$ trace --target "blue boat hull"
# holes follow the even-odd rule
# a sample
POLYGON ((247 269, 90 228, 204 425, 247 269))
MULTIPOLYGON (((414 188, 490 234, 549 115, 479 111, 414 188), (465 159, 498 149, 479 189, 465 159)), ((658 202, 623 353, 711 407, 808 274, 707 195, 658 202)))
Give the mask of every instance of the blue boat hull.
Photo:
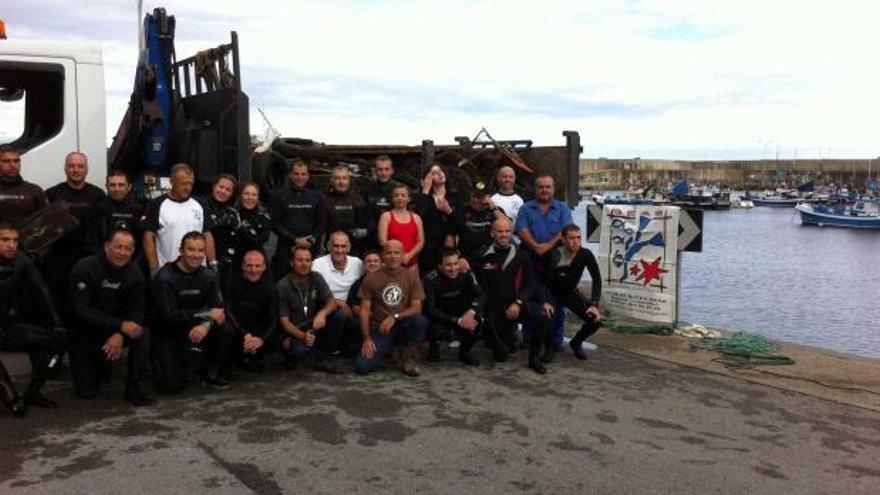
POLYGON ((851 228, 876 229, 880 229, 880 217, 857 217, 845 215, 838 215, 814 212, 805 208, 797 207, 801 217, 802 225, 831 226, 851 228))

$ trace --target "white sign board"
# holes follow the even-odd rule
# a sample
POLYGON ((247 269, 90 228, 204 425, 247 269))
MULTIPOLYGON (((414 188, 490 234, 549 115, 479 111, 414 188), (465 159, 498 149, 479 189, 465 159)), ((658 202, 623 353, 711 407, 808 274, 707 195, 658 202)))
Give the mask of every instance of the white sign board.
POLYGON ((641 320, 674 325, 676 318, 676 278, 677 248, 680 208, 671 206, 629 205, 606 205, 603 212, 600 236, 599 263, 602 276, 602 304, 613 313, 641 320))

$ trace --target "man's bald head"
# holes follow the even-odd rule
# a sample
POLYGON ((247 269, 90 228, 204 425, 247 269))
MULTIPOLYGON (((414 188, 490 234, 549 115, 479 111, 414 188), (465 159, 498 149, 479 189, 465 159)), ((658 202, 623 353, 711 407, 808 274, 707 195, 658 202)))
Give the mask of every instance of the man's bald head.
POLYGON ((392 239, 387 241, 383 249, 383 260, 385 263, 386 267, 394 269, 401 266, 404 253, 403 245, 400 241, 392 239))
POLYGON ((505 218, 497 218, 493 221, 490 232, 491 237, 492 237, 497 245, 501 247, 509 247, 512 230, 512 223, 508 218, 504 217, 505 218))
POLYGON ((498 171, 496 175, 496 181, 499 191, 503 194, 513 194, 516 177, 514 169, 509 166, 503 166, 498 171))

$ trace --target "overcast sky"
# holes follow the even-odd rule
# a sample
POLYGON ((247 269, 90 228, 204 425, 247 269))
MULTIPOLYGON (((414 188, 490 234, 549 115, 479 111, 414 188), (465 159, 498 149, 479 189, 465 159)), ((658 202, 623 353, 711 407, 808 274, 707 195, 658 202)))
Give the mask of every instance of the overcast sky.
MULTIPOLYGON (((160 5, 177 18, 176 45, 179 59, 229 40, 229 30, 237 30, 241 47, 243 85, 251 100, 251 132, 258 135, 265 128, 254 105, 264 107, 270 121, 285 136, 307 137, 330 143, 418 143, 424 138, 447 144, 456 135, 474 135, 484 125, 499 139, 531 138, 540 144, 563 144, 562 129, 580 131, 586 156, 703 159, 779 157, 784 158, 875 157, 880 155, 877 120, 880 116, 880 66, 878 62, 880 3, 869 1, 810 2, 774 0, 683 0, 479 2, 230 0, 144 2, 145 13, 160 5)), ((137 57, 137 13, 135 0, 85 1, 31 0, 6 2, 0 13, 11 39, 55 39, 99 42, 104 49, 108 136, 114 133, 129 99, 137 57)))

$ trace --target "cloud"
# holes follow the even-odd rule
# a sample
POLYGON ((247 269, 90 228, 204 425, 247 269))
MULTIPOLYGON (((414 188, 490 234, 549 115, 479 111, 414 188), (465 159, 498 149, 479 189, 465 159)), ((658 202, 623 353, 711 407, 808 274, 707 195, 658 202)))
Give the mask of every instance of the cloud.
MULTIPOLYGON (((695 154, 764 153, 760 141, 772 140, 789 148, 835 148, 844 153, 878 154, 873 122, 880 110, 877 88, 880 70, 874 63, 874 23, 880 8, 870 1, 844 1, 831 4, 784 0, 724 2, 665 0, 574 2, 462 2, 256 1, 218 0, 209 3, 171 0, 162 3, 176 19, 177 57, 228 41, 230 29, 239 32, 243 83, 253 105, 262 105, 281 132, 336 142, 410 142, 469 133, 484 125, 503 137, 532 138, 538 143, 557 144, 563 128, 578 129, 596 152, 629 153, 634 150, 694 150, 695 154)), ((134 76, 137 18, 133 5, 109 0, 87 1, 74 10, 59 0, 18 1, 5 15, 11 36, 95 41, 104 44, 109 126, 113 132, 125 109, 134 76)), ((251 111, 253 132, 259 132, 262 124, 257 111, 251 111)), ((156 2, 146 2, 145 10, 152 10, 156 2)))

